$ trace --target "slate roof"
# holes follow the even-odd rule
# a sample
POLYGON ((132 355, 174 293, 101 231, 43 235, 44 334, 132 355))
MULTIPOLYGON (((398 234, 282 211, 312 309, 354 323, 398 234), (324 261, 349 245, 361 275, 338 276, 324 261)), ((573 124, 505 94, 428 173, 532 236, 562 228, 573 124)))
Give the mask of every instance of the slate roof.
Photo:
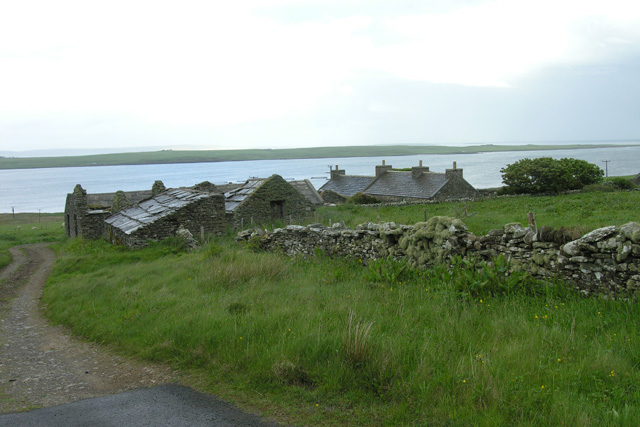
POLYGON ((318 205, 320 204, 324 204, 324 200, 322 198, 318 193, 313 185, 309 180, 305 179, 306 180, 301 180, 287 181, 295 188, 310 201, 314 204, 318 205))
POLYGON ((351 197, 357 193, 362 192, 371 184, 375 177, 367 176, 344 175, 340 175, 331 179, 320 188, 321 191, 331 190, 345 197, 351 197))
POLYGON ((378 195, 404 197, 411 198, 428 199, 434 197, 438 192, 449 180, 444 174, 429 172, 423 173, 414 179, 411 172, 397 171, 388 171, 376 179, 363 191, 373 196, 378 195))
POLYGON ((239 205, 243 202, 258 188, 266 181, 266 178, 252 178, 247 181, 239 187, 230 191, 225 193, 225 208, 226 212, 230 213, 234 212, 239 205))
POLYGON ((365 193, 374 196, 390 196, 407 198, 426 199, 433 198, 443 187, 449 180, 445 173, 424 172, 414 178, 412 172, 408 171, 398 171, 388 170, 378 176, 367 176, 339 175, 335 176, 321 187, 320 191, 331 190, 345 197, 351 197, 359 192, 365 193))
POLYGON ((127 234, 130 234, 139 229, 177 211, 187 205, 211 196, 207 194, 185 189, 171 189, 156 196, 116 213, 105 220, 109 224, 127 234))
POLYGON ((220 184, 216 185, 216 189, 222 193, 226 193, 236 189, 242 186, 244 184, 238 183, 230 183, 226 184, 220 184))
MULTIPOLYGON (((95 193, 93 194, 87 194, 87 205, 90 210, 97 209, 106 208, 110 209, 112 207, 115 193, 95 193)), ((135 204, 145 199, 150 198, 152 194, 151 190, 144 190, 142 191, 134 191, 124 192, 131 204, 135 204)))

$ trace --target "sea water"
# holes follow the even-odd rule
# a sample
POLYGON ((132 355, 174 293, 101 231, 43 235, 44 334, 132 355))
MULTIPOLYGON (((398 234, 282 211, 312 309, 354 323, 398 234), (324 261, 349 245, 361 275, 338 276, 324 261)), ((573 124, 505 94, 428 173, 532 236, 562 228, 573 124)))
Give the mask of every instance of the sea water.
POLYGON ((446 168, 451 168, 454 161, 464 170, 464 178, 476 188, 490 188, 502 185, 500 169, 523 158, 551 157, 556 158, 570 157, 585 160, 607 169, 610 176, 633 175, 640 173, 640 146, 538 151, 488 152, 483 153, 341 158, 236 161, 222 162, 151 165, 102 166, 59 168, 0 170, 0 213, 21 212, 63 212, 66 194, 72 192, 76 184, 80 184, 89 193, 101 193, 150 189, 155 180, 162 180, 166 187, 191 186, 204 181, 209 181, 215 184, 238 183, 252 177, 268 177, 276 173, 288 180, 310 179, 317 190, 325 183, 329 175, 329 168, 337 165, 349 175, 375 175, 375 167, 384 161, 395 168, 406 168, 418 165, 420 160, 434 172, 444 172, 446 168))

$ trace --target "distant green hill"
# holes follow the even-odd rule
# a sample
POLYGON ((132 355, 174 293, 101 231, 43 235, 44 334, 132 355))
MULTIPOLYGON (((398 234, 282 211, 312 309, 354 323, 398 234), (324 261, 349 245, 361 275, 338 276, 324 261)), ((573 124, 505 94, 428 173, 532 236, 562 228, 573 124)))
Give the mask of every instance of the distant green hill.
POLYGON ((428 154, 463 154, 487 152, 546 150, 583 149, 628 146, 623 144, 616 145, 606 144, 597 145, 577 144, 555 145, 488 145, 459 147, 437 146, 410 146, 406 145, 380 146, 315 147, 309 148, 281 149, 210 150, 202 151, 181 151, 167 150, 148 152, 106 154, 75 156, 47 157, 12 157, 0 158, 0 169, 13 169, 123 165, 154 164, 189 163, 232 161, 290 159, 356 157, 393 156, 428 154))

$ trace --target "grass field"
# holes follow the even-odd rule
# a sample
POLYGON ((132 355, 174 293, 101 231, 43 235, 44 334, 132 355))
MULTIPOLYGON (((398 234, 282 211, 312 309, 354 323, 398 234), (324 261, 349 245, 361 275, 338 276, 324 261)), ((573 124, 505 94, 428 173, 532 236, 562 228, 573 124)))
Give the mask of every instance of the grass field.
POLYGON ((406 146, 401 145, 385 146, 314 147, 310 148, 284 149, 209 150, 193 151, 166 150, 151 152, 127 153, 75 156, 45 157, 18 157, 0 158, 0 169, 95 166, 112 165, 152 164, 188 163, 230 161, 286 159, 349 157, 392 156, 424 154, 444 154, 513 151, 581 149, 623 146, 610 144, 604 145, 580 144, 552 145, 489 145, 461 147, 433 146, 406 146))
MULTIPOLYGON (((253 252, 234 243, 230 234, 212 241, 195 252, 185 253, 172 241, 141 250, 128 250, 97 241, 69 240, 57 246, 59 257, 45 291, 44 301, 50 319, 70 326, 76 334, 94 341, 112 344, 120 351, 141 358, 165 362, 182 371, 192 385, 296 425, 520 425, 623 426, 640 424, 640 341, 637 324, 640 306, 634 302, 579 298, 559 283, 540 283, 522 277, 522 294, 482 298, 462 292, 461 276, 442 267, 427 271, 412 271, 387 261, 369 268, 356 259, 290 259, 277 254, 253 252)), ((478 234, 512 221, 523 222, 528 211, 536 212, 540 223, 587 229, 638 219, 638 191, 543 197, 517 197, 466 203, 472 216, 463 219, 478 234)), ((384 208, 345 207, 320 209, 318 216, 325 220, 356 222, 384 220, 407 224, 423 219, 425 208, 429 215, 462 212, 462 203, 446 203, 437 205, 384 208)))
POLYGON ((482 235, 495 228, 499 228, 508 223, 517 222, 527 225, 527 213, 534 212, 538 226, 546 225, 558 228, 562 226, 585 233, 594 229, 610 225, 621 225, 630 221, 640 222, 640 191, 617 191, 615 192, 599 192, 577 193, 554 196, 531 196, 503 197, 467 202, 449 202, 423 205, 389 206, 344 205, 333 207, 323 207, 318 209, 314 220, 326 224, 343 221, 351 227, 364 222, 393 221, 400 224, 412 224, 436 216, 444 216, 459 217, 468 227, 470 231, 478 235, 482 235))
POLYGON ((16 215, 8 214, 0 214, 0 270, 11 262, 11 256, 7 248, 19 245, 40 242, 50 242, 59 241, 64 238, 64 229, 61 225, 64 220, 63 214, 53 214, 21 213, 16 215))

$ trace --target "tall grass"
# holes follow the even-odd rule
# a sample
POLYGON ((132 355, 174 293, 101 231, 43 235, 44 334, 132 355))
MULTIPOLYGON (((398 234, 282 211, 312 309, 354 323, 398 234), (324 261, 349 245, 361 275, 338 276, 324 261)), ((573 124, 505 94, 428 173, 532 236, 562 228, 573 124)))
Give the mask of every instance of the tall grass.
POLYGON ((358 260, 318 258, 292 260, 277 254, 252 252, 222 239, 194 253, 171 253, 160 246, 132 252, 100 242, 69 241, 60 247, 59 258, 46 288, 43 302, 51 319, 71 326, 74 332, 95 341, 111 343, 127 354, 165 362, 196 376, 200 387, 233 399, 254 402, 266 412, 292 423, 319 425, 635 425, 640 423, 640 344, 637 327, 640 308, 632 302, 580 298, 558 283, 539 284, 545 292, 472 292, 445 267, 427 271, 413 271, 387 260, 366 266, 358 260))

